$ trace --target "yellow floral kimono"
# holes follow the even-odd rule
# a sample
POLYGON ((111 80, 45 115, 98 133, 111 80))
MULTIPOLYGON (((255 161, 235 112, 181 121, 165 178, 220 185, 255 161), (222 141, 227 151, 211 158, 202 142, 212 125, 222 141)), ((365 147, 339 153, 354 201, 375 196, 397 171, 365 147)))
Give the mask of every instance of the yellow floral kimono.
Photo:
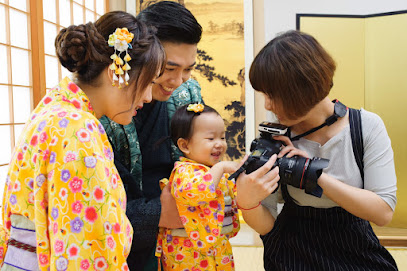
POLYGON ((126 206, 126 196, 122 182, 114 165, 112 149, 102 125, 98 121, 84 92, 66 77, 43 98, 30 117, 17 144, 12 156, 6 181, 3 203, 3 219, 5 232, 0 237, 0 255, 4 261, 2 269, 11 270, 17 267, 22 270, 128 270, 126 259, 131 247, 133 231, 130 223, 125 214, 126 206), (26 249, 19 249, 23 244, 26 249))
MULTIPOLYGON (((192 271, 203 270, 234 270, 234 263, 231 246, 228 239, 235 236, 240 228, 238 211, 234 197, 235 184, 227 179, 227 173, 223 176, 216 188, 213 183, 212 175, 208 172, 210 168, 206 166, 185 158, 181 157, 181 161, 176 163, 169 180, 172 195, 174 196, 184 229, 160 229, 157 246, 156 256, 161 258, 165 270, 188 270, 192 271)), ((165 178, 162 183, 169 182, 165 178)))

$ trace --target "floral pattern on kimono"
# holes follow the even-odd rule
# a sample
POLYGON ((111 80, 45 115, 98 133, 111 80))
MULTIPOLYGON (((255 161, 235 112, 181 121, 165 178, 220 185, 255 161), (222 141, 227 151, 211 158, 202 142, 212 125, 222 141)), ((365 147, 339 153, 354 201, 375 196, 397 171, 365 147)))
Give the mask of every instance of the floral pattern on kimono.
MULTIPOLYGON (((37 255, 40 270, 128 270, 126 258, 130 250, 133 232, 131 225, 125 214, 126 206, 126 196, 122 182, 114 165, 112 149, 102 125, 98 120, 85 93, 67 77, 54 88, 49 91, 32 113, 23 130, 12 156, 6 181, 3 203, 3 219, 5 231, 0 239, 7 241, 12 226, 10 218, 11 214, 24 216, 35 224, 37 255)), ((6 253, 7 242, 3 242, 0 253, 6 253)))
MULTIPOLYGON (((183 223, 187 236, 183 237, 174 235, 174 230, 161 228, 158 239, 156 256, 161 258, 165 270, 234 270, 234 262, 229 238, 234 237, 240 229, 239 216, 234 194, 235 194, 235 185, 233 181, 228 180, 228 174, 225 174, 221 179, 217 187, 214 186, 212 176, 209 172, 210 168, 206 166, 182 157, 180 161, 176 162, 168 183, 171 185, 171 192, 175 199, 182 223, 183 223), (224 235, 222 231, 225 215, 225 196, 230 196, 231 200, 232 223, 231 224, 232 230, 224 235)), ((168 180, 161 180, 165 183, 168 180)))

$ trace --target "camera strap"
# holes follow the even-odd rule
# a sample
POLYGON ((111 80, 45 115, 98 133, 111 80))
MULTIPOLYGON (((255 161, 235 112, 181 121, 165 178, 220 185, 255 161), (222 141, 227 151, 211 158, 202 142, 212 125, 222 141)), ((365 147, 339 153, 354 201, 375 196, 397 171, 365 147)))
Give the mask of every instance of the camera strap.
POLYGON ((338 119, 345 116, 348 109, 348 107, 341 103, 339 100, 336 99, 331 102, 335 103, 333 116, 332 115, 326 119, 324 123, 317 127, 313 128, 306 132, 291 138, 290 134, 290 130, 289 129, 288 135, 289 136, 291 141, 295 141, 312 133, 326 126, 329 126, 336 122, 338 119))
POLYGON ((364 164, 363 160, 364 152, 364 148, 362 128, 361 117, 361 112, 362 111, 351 108, 349 108, 349 116, 350 128, 352 144, 353 153, 361 175, 363 187, 364 189, 364 164))

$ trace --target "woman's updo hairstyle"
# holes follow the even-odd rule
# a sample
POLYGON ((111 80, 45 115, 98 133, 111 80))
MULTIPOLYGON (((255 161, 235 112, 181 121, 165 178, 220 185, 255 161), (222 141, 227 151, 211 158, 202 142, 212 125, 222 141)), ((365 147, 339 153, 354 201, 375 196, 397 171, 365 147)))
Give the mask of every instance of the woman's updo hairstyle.
POLYGON ((136 89, 144 89, 157 77, 157 71, 163 72, 165 60, 165 53, 160 43, 155 35, 155 28, 150 27, 138 20, 131 14, 121 11, 115 11, 104 14, 94 23, 90 22, 86 24, 77 25, 72 25, 60 31, 55 40, 56 53, 61 64, 70 71, 74 73, 75 79, 80 83, 94 86, 98 86, 97 79, 101 72, 113 62, 110 57, 114 52, 114 48, 108 46, 108 41, 109 35, 115 32, 116 28, 127 28, 129 32, 133 33, 134 37, 131 43, 132 49, 127 50, 131 58, 128 63, 132 69, 128 71, 129 77, 129 85, 136 81, 136 89))

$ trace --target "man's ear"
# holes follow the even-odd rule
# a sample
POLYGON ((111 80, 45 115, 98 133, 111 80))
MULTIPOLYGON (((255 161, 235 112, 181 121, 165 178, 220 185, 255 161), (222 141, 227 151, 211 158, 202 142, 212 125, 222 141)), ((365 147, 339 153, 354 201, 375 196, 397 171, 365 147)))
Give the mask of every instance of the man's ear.
POLYGON ((177 141, 178 148, 180 149, 182 153, 187 154, 189 154, 190 150, 189 152, 188 146, 188 142, 187 140, 183 138, 179 138, 177 141))

